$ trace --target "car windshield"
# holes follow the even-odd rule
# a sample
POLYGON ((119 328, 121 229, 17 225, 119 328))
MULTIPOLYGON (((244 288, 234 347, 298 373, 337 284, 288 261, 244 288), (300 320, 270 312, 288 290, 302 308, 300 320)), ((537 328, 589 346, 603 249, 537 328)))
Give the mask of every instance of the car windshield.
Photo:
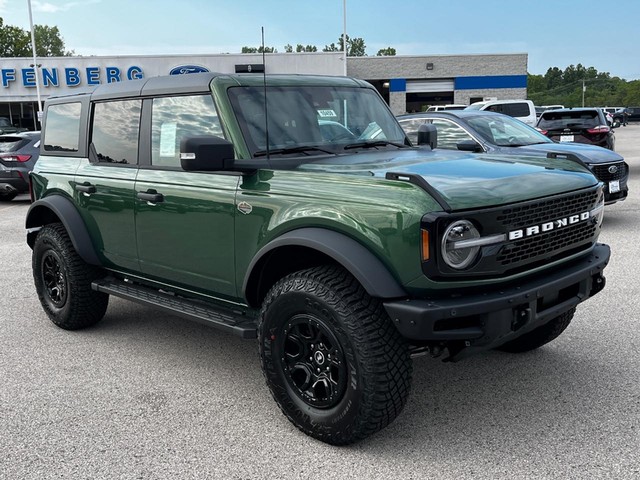
POLYGON ((267 146, 267 130, 270 154, 278 155, 297 154, 310 155, 345 152, 345 148, 366 147, 371 143, 378 149, 405 143, 405 134, 386 105, 374 90, 363 88, 321 86, 267 87, 267 102, 265 110, 264 87, 232 87, 228 91, 240 126, 252 156, 257 157, 265 154, 267 146))
POLYGON ((514 118, 504 115, 479 115, 467 118, 468 124, 480 135, 485 138, 488 142, 498 146, 513 147, 530 145, 544 143, 553 143, 550 139, 533 128, 514 118))
POLYGON ((553 130, 569 128, 590 128, 595 127, 601 124, 598 112, 594 110, 590 111, 581 110, 575 111, 554 111, 546 111, 541 117, 539 122, 538 127, 544 130, 553 130))

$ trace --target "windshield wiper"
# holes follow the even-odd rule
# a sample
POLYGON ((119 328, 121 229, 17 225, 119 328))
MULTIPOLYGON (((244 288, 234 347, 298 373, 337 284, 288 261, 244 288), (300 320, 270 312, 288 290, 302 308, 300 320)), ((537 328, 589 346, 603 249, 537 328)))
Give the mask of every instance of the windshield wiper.
POLYGON ((330 150, 315 146, 293 146, 291 147, 278 148, 267 150, 262 150, 256 151, 253 155, 253 157, 257 157, 269 155, 287 154, 298 153, 305 153, 311 151, 317 151, 329 154, 336 155, 336 153, 330 150))
POLYGON ((362 148, 373 148, 391 145, 400 148, 407 148, 408 146, 400 143, 383 140, 379 140, 375 141, 366 141, 348 144, 344 148, 345 150, 349 149, 362 148))

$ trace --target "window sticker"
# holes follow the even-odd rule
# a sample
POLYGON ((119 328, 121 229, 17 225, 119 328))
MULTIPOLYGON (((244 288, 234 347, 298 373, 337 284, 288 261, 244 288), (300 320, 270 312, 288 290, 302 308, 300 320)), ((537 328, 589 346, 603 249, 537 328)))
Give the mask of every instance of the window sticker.
POLYGON ((177 124, 173 122, 162 123, 161 129, 160 150, 160 157, 172 157, 176 155, 176 140, 177 124))
POLYGON ((337 115, 334 110, 330 109, 322 109, 317 111, 319 116, 323 118, 332 117, 337 117, 337 115))

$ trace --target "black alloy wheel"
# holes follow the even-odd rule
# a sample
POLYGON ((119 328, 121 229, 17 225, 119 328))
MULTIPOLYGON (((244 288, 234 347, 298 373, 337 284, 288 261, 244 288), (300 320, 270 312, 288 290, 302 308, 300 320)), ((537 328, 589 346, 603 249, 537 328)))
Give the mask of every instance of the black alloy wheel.
POLYGON ((338 340, 327 325, 319 318, 313 315, 301 314, 292 317, 286 324, 284 330, 284 337, 276 348, 282 352, 281 360, 283 363, 282 368, 287 380, 295 393, 305 402, 317 408, 330 408, 334 406, 341 400, 346 388, 347 372, 344 354, 341 346, 338 340))

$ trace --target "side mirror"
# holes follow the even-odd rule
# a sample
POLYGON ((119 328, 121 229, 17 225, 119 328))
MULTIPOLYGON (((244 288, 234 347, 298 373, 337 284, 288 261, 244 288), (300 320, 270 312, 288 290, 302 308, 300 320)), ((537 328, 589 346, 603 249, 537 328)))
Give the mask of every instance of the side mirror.
POLYGON ((456 144, 458 150, 470 152, 482 152, 483 150, 480 144, 474 140, 470 139, 468 140, 462 140, 456 144))
POLYGON ((213 171, 228 170, 233 168, 235 155, 234 148, 232 143, 222 138, 214 136, 189 136, 182 139, 180 145, 180 159, 183 170, 188 171, 213 171))
POLYGON ((437 146, 437 130, 435 126, 431 124, 421 124, 418 129, 418 136, 417 141, 418 145, 428 145, 433 151, 437 146))

